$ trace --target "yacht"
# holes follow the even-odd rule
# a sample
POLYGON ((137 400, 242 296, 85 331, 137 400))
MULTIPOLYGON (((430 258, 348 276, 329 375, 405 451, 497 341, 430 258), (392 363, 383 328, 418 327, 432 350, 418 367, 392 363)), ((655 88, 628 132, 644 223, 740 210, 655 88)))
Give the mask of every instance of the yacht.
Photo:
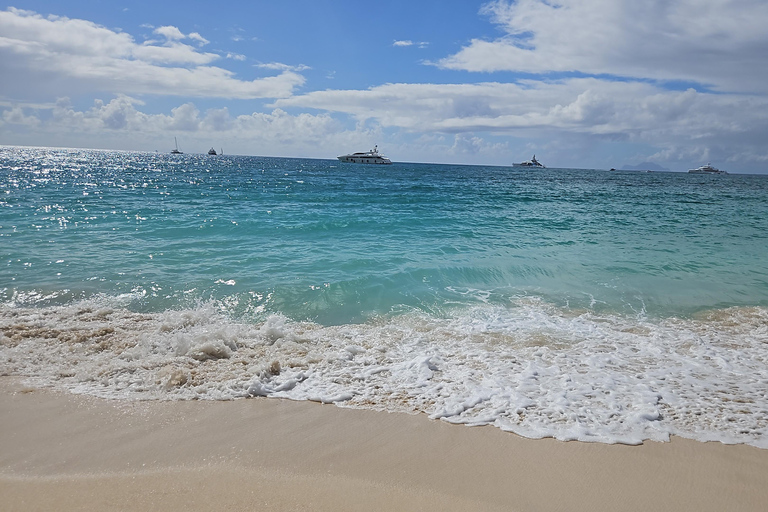
POLYGON ((378 152, 377 144, 373 149, 367 152, 358 152, 337 157, 339 161, 352 163, 375 164, 392 164, 391 160, 378 152))
POLYGON ((217 154, 217 153, 213 147, 209 149, 208 154, 209 155, 216 156, 217 154))
POLYGON ((708 164, 699 167, 695 169, 691 169, 687 172, 694 174, 728 174, 726 171, 720 170, 712 166, 708 162, 708 164))
POLYGON ((530 161, 525 161, 518 164, 513 164, 517 166, 528 167, 545 168, 545 166, 538 161, 534 155, 530 161))

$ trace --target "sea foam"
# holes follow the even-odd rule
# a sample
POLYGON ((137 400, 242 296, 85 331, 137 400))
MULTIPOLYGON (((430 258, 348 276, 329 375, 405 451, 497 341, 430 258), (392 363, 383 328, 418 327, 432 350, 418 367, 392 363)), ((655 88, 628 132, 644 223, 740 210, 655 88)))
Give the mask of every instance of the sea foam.
POLYGON ((292 321, 276 314, 257 324, 230 319, 210 304, 191 309, 149 313, 134 313, 101 296, 69 305, 40 308, 0 307, 0 359, 5 374, 26 376, 32 384, 114 399, 141 400, 226 400, 249 397, 273 397, 334 403, 340 406, 425 414, 432 418, 465 425, 490 425, 527 437, 634 444, 648 440, 665 441, 672 435, 768 448, 768 309, 755 307, 713 310, 688 319, 654 320, 563 309, 533 299, 521 299, 507 307, 482 305, 438 317, 421 312, 376 318, 366 323, 331 326, 292 321))

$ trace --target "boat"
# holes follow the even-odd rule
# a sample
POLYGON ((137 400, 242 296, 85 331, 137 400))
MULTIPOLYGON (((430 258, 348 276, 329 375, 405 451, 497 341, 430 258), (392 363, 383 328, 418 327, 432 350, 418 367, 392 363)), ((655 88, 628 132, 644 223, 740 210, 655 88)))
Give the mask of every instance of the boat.
POLYGON ((391 160, 378 152, 378 148, 376 144, 373 149, 367 152, 358 152, 337 157, 341 162, 370 164, 392 164, 391 160))
POLYGON ((208 155, 216 156, 217 154, 217 153, 213 147, 211 147, 208 152, 208 155))
POLYGON ((703 165, 695 169, 691 169, 687 172, 694 174, 728 174, 727 172, 716 168, 712 166, 708 163, 707 165, 703 165))
POLYGON ((530 161, 525 161, 518 164, 513 164, 516 166, 528 167, 545 168, 545 166, 538 161, 535 156, 534 154, 532 158, 530 161))
POLYGON ((178 148, 178 144, 175 136, 174 139, 175 143, 175 147, 172 151, 171 149, 171 154, 183 154, 178 148))

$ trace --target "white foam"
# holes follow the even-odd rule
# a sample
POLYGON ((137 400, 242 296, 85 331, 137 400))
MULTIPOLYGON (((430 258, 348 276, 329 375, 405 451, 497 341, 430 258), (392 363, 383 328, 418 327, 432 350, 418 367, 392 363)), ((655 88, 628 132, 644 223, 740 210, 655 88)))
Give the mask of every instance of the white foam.
POLYGON ((359 325, 323 326, 272 316, 259 325, 234 321, 216 312, 212 306, 153 314, 132 313, 123 307, 125 300, 100 298, 71 305, 36 309, 0 307, 0 360, 4 373, 29 377, 35 383, 113 399, 224 400, 252 396, 265 396, 335 403, 342 406, 426 414, 435 419, 470 425, 491 425, 529 437, 636 444, 647 439, 666 441, 672 435, 768 448, 768 310, 764 308, 736 308, 714 311, 692 319, 649 320, 642 317, 598 316, 590 312, 564 310, 533 300, 521 301, 507 308, 485 305, 441 319, 416 312, 359 325))

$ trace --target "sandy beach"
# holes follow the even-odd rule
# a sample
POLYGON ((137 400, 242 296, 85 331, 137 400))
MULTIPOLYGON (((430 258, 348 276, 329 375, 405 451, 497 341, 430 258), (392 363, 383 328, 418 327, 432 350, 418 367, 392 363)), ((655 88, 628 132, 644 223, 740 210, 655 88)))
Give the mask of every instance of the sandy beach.
POLYGON ((644 511, 648 510, 701 511, 763 511, 768 501, 768 451, 746 446, 675 439, 671 442, 630 446, 526 439, 488 427, 464 427, 431 420, 424 416, 343 409, 331 405, 271 399, 256 399, 221 402, 115 402, 32 388, 13 377, 1 377, 0 384, 0 490, 3 511, 60 510, 373 510, 644 511))

